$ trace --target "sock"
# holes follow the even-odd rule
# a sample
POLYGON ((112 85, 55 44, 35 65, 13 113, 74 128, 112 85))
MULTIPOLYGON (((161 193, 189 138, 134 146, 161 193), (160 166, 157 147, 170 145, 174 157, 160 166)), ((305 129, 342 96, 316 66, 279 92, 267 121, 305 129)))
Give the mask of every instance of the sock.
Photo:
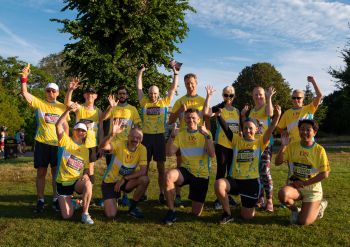
POLYGON ((40 202, 44 203, 44 198, 39 198, 38 201, 42 201, 40 202))

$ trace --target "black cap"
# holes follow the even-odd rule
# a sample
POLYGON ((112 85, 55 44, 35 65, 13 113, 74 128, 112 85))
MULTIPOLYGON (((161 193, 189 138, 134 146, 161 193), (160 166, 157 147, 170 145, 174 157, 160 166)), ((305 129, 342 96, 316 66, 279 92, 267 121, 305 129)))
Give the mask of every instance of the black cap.
POLYGON ((88 87, 85 91, 85 93, 97 93, 96 89, 93 87, 88 87))

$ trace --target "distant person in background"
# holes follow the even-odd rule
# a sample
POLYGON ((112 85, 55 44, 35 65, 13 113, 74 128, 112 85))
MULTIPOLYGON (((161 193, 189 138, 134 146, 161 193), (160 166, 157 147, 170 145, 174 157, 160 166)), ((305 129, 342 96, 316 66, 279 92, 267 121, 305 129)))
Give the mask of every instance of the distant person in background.
POLYGON ((89 178, 89 151, 85 144, 87 136, 87 127, 85 123, 80 122, 76 123, 73 129, 71 138, 66 132, 63 127, 63 124, 71 111, 77 111, 79 107, 77 103, 72 103, 65 112, 61 115, 56 124, 56 131, 58 139, 59 152, 58 157, 58 168, 55 180, 57 187, 58 200, 60 205, 61 214, 64 219, 72 218, 74 211, 74 206, 72 202, 72 196, 74 191, 82 195, 83 203, 83 210, 81 219, 82 223, 90 225, 94 224, 94 222, 91 218, 88 212, 92 195, 92 184, 89 178))
POLYGON ((290 139, 290 143, 297 141, 300 141, 298 126, 298 122, 303 119, 313 119, 316 111, 318 107, 321 102, 323 96, 320 88, 313 76, 308 76, 306 80, 313 85, 316 95, 311 103, 307 105, 303 105, 305 94, 303 90, 297 89, 292 92, 292 99, 293 107, 284 112, 279 123, 277 127, 281 132, 284 131, 288 133, 290 139))
MULTIPOLYGON (((207 95, 203 111, 205 115, 209 117, 214 116, 215 112, 221 111, 221 116, 233 133, 238 134, 240 133, 240 114, 239 110, 235 108, 232 104, 235 97, 235 91, 234 87, 230 86, 225 87, 222 92, 223 102, 211 108, 209 107, 209 103, 212 96, 215 90, 212 86, 206 86, 207 95)), ((232 147, 231 142, 226 136, 224 132, 217 121, 216 127, 215 140, 215 150, 217 165, 216 180, 223 178, 230 175, 231 168, 233 155, 233 151, 232 147)), ((215 209, 221 209, 222 206, 217 198, 214 203, 215 209)), ((237 204, 229 194, 229 201, 231 206, 236 206, 237 204)))
POLYGON ((21 128, 19 133, 20 137, 20 140, 22 153, 25 153, 26 151, 25 135, 25 132, 23 128, 21 128))
MULTIPOLYGON (((275 89, 271 86, 266 92, 263 88, 258 86, 254 88, 252 93, 254 103, 254 107, 249 114, 249 118, 257 119, 258 127, 256 134, 257 138, 263 135, 271 123, 271 118, 273 114, 272 96, 276 93, 275 89)), ((259 170, 260 180, 263 186, 260 194, 260 198, 257 206, 265 208, 268 212, 273 212, 273 182, 271 174, 270 168, 272 153, 273 139, 271 135, 271 139, 268 146, 267 146, 262 154, 259 165, 259 170), (266 204, 264 201, 264 191, 266 196, 266 204)), ((248 104, 241 110, 241 116, 243 120, 246 118, 246 114, 249 109, 248 104)))
MULTIPOLYGON (((94 184, 95 180, 94 173, 94 164, 99 159, 100 153, 98 147, 100 141, 103 137, 103 133, 102 124, 100 126, 100 120, 102 116, 102 111, 93 104, 97 98, 97 92, 94 87, 89 87, 85 89, 83 96, 85 100, 84 104, 78 105, 78 109, 75 113, 76 117, 76 122, 80 122, 85 123, 88 128, 86 140, 85 145, 89 150, 89 159, 90 163, 89 168, 89 177, 92 184, 94 184)), ((73 104, 72 99, 72 95, 75 89, 79 87, 79 78, 73 78, 69 84, 64 103, 68 107, 73 104)))
POLYGON ((4 156, 5 148, 5 140, 7 136, 6 128, 5 126, 1 126, 0 139, 0 151, 2 154, 2 156, 4 156))
POLYGON ((164 165, 166 160, 165 145, 166 145, 165 138, 165 129, 168 112, 168 108, 177 88, 179 71, 176 70, 175 66, 172 67, 174 73, 173 82, 166 96, 160 100, 159 89, 155 84, 148 89, 148 95, 144 95, 143 88, 142 76, 146 66, 142 65, 138 72, 136 84, 138 96, 142 110, 141 118, 142 122, 143 139, 142 143, 147 149, 147 172, 149 169, 149 165, 152 159, 157 162, 158 178, 158 184, 160 192, 159 197, 159 202, 163 204, 165 203, 164 189, 165 169, 164 165))
MULTIPOLYGON (((59 118, 64 113, 66 109, 65 105, 57 101, 57 98, 59 94, 59 88, 57 84, 53 83, 46 84, 45 93, 45 99, 43 100, 36 97, 29 93, 27 89, 27 84, 30 68, 28 64, 22 71, 20 79, 21 83, 21 93, 30 106, 34 108, 37 121, 37 129, 35 137, 34 162, 34 166, 37 170, 36 183, 37 195, 38 199, 34 213, 43 213, 45 203, 44 201, 45 179, 47 172, 48 165, 51 165, 52 184, 53 192, 53 209, 60 211, 57 198, 55 178, 57 162, 58 142, 55 125, 59 118)), ((69 132, 69 127, 67 121, 63 121, 62 126, 68 135, 69 132)), ((69 121, 69 116, 67 118, 69 121)))
POLYGON ((22 150, 21 139, 20 134, 20 130, 18 130, 15 134, 15 138, 17 146, 17 151, 21 154, 23 154, 22 150))
POLYGON ((318 218, 322 218, 328 203, 323 197, 323 192, 321 182, 329 176, 330 170, 329 162, 324 148, 314 141, 314 137, 317 133, 318 129, 318 125, 315 120, 303 119, 298 122, 299 135, 301 140, 290 143, 289 133, 283 132, 281 136, 281 147, 275 158, 275 164, 280 165, 284 163, 288 164, 290 172, 289 177, 288 184, 281 188, 279 192, 279 200, 291 210, 291 216, 290 220, 291 224, 310 225, 318 218), (302 201, 302 205, 299 209, 294 203, 300 200, 302 201))

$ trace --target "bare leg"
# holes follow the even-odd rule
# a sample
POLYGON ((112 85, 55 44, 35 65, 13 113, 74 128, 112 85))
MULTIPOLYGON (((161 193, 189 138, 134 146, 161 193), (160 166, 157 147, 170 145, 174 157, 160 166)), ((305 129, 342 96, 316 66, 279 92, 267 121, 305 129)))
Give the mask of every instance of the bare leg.
POLYGON ((88 212, 92 195, 92 185, 90 180, 78 180, 76 184, 75 185, 75 190, 78 192, 83 194, 83 213, 89 214, 88 213, 88 212))
POLYGON ((230 185, 227 179, 222 178, 217 180, 216 180, 214 185, 215 193, 221 204, 223 208, 224 212, 225 212, 230 215, 231 215, 231 212, 229 204, 228 193, 230 190, 230 185))
POLYGON ((72 217, 74 212, 74 209, 71 198, 70 196, 59 196, 58 199, 60 207, 61 214, 63 219, 68 219, 72 217))
POLYGON ((183 183, 184 179, 182 175, 178 169, 172 169, 166 173, 166 181, 165 193, 167 205, 170 210, 174 210, 174 203, 175 191, 175 187, 177 184, 180 185, 183 183))
POLYGON ((320 201, 317 201, 313 202, 303 202, 302 205, 301 210, 299 214, 298 220, 298 224, 303 225, 308 225, 313 224, 316 220, 319 212, 320 206, 320 201))
POLYGON ((111 218, 115 217, 117 213, 118 204, 116 199, 106 199, 108 200, 104 200, 104 209, 106 217, 111 218))

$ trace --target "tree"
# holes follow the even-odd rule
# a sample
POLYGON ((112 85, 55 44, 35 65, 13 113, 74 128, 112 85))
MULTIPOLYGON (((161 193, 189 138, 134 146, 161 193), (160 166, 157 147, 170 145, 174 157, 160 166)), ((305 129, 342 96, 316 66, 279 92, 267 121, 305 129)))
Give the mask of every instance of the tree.
POLYGON ((348 112, 350 108, 350 42, 349 40, 346 46, 342 51, 341 54, 343 60, 345 64, 343 68, 333 69, 335 68, 330 68, 329 73, 331 75, 337 80, 335 82, 338 89, 331 94, 324 98, 324 102, 328 107, 327 114, 325 120, 324 127, 326 131, 339 134, 344 133, 349 134, 350 132, 348 125, 350 121, 350 116, 348 112))
POLYGON ((67 74, 71 76, 81 75, 85 80, 85 86, 90 85, 95 86, 99 94, 104 97, 121 85, 125 85, 129 89, 131 102, 136 102, 136 90, 132 90, 135 86, 135 80, 137 72, 137 67, 141 64, 145 64, 148 69, 144 77, 144 84, 145 88, 155 83, 160 89, 161 94, 165 94, 169 86, 170 78, 158 72, 158 66, 168 64, 170 56, 179 51, 176 45, 183 41, 188 31, 188 27, 185 21, 185 14, 189 11, 195 11, 186 0, 130 0, 118 1, 110 0, 100 1, 64 0, 66 5, 61 11, 74 10, 78 13, 74 20, 62 19, 51 19, 64 25, 60 32, 71 34, 71 38, 75 43, 66 44, 64 51, 65 61, 68 67, 67 74))
POLYGON ((285 80, 280 73, 276 70, 274 66, 269 63, 257 63, 250 66, 245 67, 240 73, 238 77, 233 84, 235 89, 236 93, 239 97, 236 98, 234 103, 238 106, 238 109, 242 109, 246 103, 247 103, 253 107, 254 103, 252 97, 252 92, 255 86, 260 86, 266 89, 271 86, 275 87, 277 92, 273 99, 273 103, 281 105, 283 111, 291 107, 291 103, 290 98, 291 90, 288 83, 285 80))

